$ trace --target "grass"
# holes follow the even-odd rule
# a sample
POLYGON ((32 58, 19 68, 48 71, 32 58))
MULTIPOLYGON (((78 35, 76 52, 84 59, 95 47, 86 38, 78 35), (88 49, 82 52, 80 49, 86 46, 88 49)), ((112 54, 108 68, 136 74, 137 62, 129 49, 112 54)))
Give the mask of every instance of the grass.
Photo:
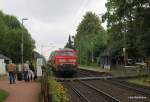
POLYGON ((130 71, 125 71, 124 68, 121 67, 117 68, 111 68, 110 70, 108 69, 104 69, 99 66, 95 64, 91 65, 79 65, 79 68, 88 70, 92 70, 102 72, 106 72, 111 74, 112 76, 117 77, 121 77, 132 76, 130 77, 135 76, 144 75, 145 74, 142 70, 136 71, 138 70, 134 71, 132 71, 128 72, 130 71))
POLYGON ((83 64, 85 65, 81 65, 79 66, 86 67, 90 68, 91 67, 96 68, 100 67, 95 63, 92 64, 87 65, 83 64))
POLYGON ((3 102, 9 95, 9 93, 1 89, 0 90, 0 102, 3 102))
POLYGON ((82 69, 92 70, 102 72, 107 72, 107 70, 100 67, 100 66, 94 64, 92 65, 80 65, 78 66, 82 69))
POLYGON ((142 78, 130 79, 127 81, 130 83, 138 84, 139 85, 146 86, 150 87, 150 81, 149 83, 150 79, 150 76, 148 79, 142 78), (148 80, 149 80, 149 81, 148 82, 148 80))

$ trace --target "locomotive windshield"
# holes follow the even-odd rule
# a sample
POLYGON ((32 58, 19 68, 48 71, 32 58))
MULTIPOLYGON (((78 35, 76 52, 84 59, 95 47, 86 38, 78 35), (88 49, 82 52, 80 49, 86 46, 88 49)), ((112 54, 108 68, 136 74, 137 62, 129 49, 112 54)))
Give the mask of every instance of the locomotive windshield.
POLYGON ((73 51, 59 51, 61 52, 57 52, 57 56, 74 56, 75 54, 75 52, 73 51))

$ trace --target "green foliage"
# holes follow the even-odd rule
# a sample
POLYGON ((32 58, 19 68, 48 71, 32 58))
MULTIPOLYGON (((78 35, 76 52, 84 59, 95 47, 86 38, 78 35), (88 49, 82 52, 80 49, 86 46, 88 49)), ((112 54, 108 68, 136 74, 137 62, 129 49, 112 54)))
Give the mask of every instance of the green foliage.
POLYGON ((96 61, 96 60, 99 56, 106 46, 107 44, 107 34, 106 32, 101 25, 101 22, 98 16, 95 14, 91 12, 87 12, 83 19, 79 25, 77 29, 77 33, 75 37, 75 47, 78 51, 79 61, 80 64, 89 64, 92 62, 92 58, 93 56, 95 63, 96 61))
POLYGON ((53 79, 50 77, 49 76, 49 81, 52 94, 52 101, 55 102, 69 102, 70 98, 70 97, 67 92, 67 91, 63 86, 63 85, 57 82, 53 79))
POLYGON ((70 102, 70 97, 68 93, 66 88, 60 83, 53 79, 52 74, 53 76, 52 67, 50 64, 46 64, 43 70, 43 75, 49 76, 48 77, 48 82, 50 86, 50 91, 52 94, 52 102, 70 102))
POLYGON ((150 83, 147 81, 145 80, 150 80, 150 77, 149 79, 141 78, 137 78, 135 79, 129 79, 128 82, 135 84, 141 85, 142 86, 146 86, 150 87, 150 83))
POLYGON ((31 36, 25 28, 26 27, 23 27, 17 19, 16 17, 4 14, 1 10, 0 13, 0 53, 4 54, 4 55, 9 57, 14 61, 18 63, 21 61, 21 36, 23 33, 24 47, 24 60, 31 59, 32 50, 34 49, 35 45, 35 43, 31 36))
POLYGON ((122 54, 122 48, 125 47, 127 48, 127 52, 129 57, 132 58, 145 58, 146 56, 150 56, 150 42, 149 44, 150 36, 150 32, 149 25, 150 27, 150 22, 148 19, 150 16, 149 9, 150 11, 150 1, 148 0, 108 0, 106 4, 107 11, 103 17, 103 21, 107 21, 108 31, 110 38, 111 38, 110 43, 109 45, 112 46, 114 56, 116 54, 122 54))
POLYGON ((65 47, 65 48, 69 48, 74 49, 73 42, 71 40, 71 36, 69 35, 68 41, 65 47))
POLYGON ((0 102, 3 102, 6 98, 7 97, 9 96, 9 93, 5 91, 0 89, 0 102))

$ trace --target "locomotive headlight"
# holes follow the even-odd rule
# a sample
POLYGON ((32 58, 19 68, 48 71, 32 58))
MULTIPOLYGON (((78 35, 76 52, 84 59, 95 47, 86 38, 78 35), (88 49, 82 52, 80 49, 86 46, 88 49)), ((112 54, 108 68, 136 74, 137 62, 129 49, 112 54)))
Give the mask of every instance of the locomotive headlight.
POLYGON ((76 60, 74 59, 70 59, 69 62, 76 62, 76 60))
POLYGON ((66 60, 64 59, 59 59, 59 62, 66 62, 66 60))

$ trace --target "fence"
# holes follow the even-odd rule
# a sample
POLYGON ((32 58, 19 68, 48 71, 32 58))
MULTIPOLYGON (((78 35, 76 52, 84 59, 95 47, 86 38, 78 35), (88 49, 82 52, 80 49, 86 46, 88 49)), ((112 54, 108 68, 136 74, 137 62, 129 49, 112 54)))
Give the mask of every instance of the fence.
POLYGON ((52 102, 52 99, 50 91, 50 86, 48 82, 48 75, 46 69, 47 68, 42 68, 43 70, 43 74, 41 80, 41 90, 42 98, 42 102, 52 102))

